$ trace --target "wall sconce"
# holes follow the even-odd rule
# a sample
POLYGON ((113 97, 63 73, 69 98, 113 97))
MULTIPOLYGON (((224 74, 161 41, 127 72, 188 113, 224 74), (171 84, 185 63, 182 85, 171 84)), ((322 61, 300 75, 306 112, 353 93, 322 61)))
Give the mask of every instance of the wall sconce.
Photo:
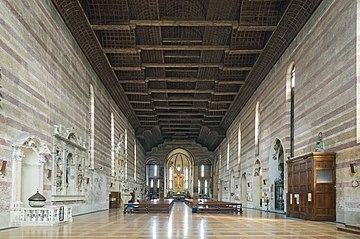
POLYGON ((247 186, 250 187, 250 183, 247 183, 247 186))
POLYGON ((355 170, 355 165, 357 164, 353 163, 350 163, 350 169, 352 174, 353 172, 353 175, 356 171, 355 170))
POLYGON ((113 187, 113 183, 110 183, 110 187, 113 187))
POLYGON ((238 185, 235 185, 235 188, 238 189, 238 185))
POLYGON ((263 183, 265 186, 266 184, 266 180, 264 178, 263 183))
POLYGON ((226 187, 224 187, 224 190, 226 190, 226 187))

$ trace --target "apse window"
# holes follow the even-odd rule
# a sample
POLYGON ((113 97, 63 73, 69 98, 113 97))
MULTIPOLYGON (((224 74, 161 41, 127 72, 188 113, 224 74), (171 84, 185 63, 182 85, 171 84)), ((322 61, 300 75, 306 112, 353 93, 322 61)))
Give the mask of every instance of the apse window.
POLYGON ((204 165, 201 165, 201 177, 204 177, 205 173, 204 170, 205 172, 204 168, 204 165))

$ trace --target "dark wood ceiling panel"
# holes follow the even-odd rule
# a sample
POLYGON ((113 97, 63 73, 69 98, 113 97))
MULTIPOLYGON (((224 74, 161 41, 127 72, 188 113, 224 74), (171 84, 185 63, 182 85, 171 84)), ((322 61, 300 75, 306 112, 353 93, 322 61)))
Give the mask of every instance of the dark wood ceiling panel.
POLYGON ((53 0, 59 11, 94 68, 117 103, 136 130, 136 136, 147 151, 166 140, 194 140, 211 150, 215 149, 225 136, 225 132, 274 64, 322 0, 161 0, 53 0))

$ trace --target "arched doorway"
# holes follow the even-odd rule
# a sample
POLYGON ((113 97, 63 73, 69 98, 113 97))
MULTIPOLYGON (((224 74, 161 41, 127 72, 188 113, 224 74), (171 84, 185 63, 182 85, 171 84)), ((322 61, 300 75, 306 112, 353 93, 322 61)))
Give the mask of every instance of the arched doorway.
POLYGON ((256 160, 254 167, 253 180, 253 185, 252 189, 253 193, 253 207, 256 208, 261 208, 262 204, 262 171, 261 164, 259 160, 256 160))
POLYGON ((270 207, 275 210, 284 211, 285 200, 284 197, 284 153, 283 146, 280 140, 276 138, 270 149, 269 164, 269 177, 270 185, 271 191, 270 189, 271 196, 270 207))
POLYGON ((181 148, 179 148, 171 151, 168 155, 166 159, 165 175, 165 194, 167 197, 171 197, 176 194, 179 195, 183 195, 188 197, 192 196, 193 190, 193 172, 194 164, 193 159, 189 152, 181 148))

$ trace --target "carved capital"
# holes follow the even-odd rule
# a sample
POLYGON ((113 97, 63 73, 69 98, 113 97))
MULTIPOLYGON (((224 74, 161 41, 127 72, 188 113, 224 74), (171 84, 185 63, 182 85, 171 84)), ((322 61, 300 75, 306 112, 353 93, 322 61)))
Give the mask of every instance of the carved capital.
POLYGON ((16 145, 13 149, 12 158, 13 161, 22 161, 22 160, 24 157, 25 156, 21 148, 17 146, 16 145))

